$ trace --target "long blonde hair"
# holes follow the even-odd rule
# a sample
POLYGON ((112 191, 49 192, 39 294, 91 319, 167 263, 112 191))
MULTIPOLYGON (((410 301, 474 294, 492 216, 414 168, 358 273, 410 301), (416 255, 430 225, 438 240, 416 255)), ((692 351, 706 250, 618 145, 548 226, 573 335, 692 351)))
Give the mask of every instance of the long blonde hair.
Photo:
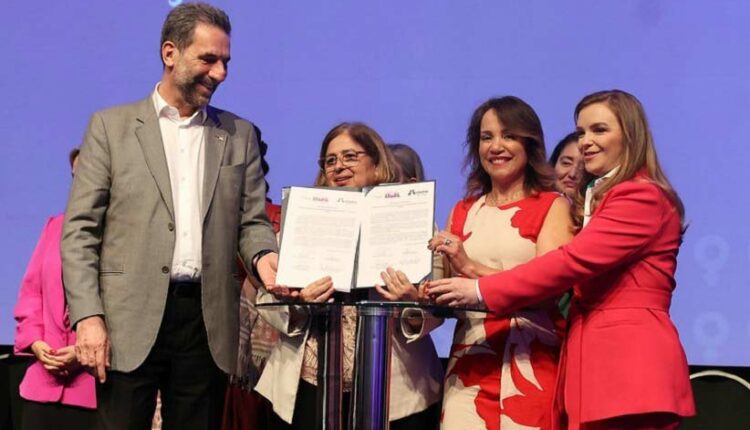
MULTIPOLYGON (((660 187, 675 206, 682 220, 684 220, 684 205, 664 173, 659 163, 652 136, 644 110, 640 102, 635 96, 620 90, 606 90, 587 95, 578 103, 575 109, 574 120, 577 124, 579 114, 585 107, 599 103, 605 104, 617 117, 622 133, 623 154, 619 168, 615 174, 595 190, 592 201, 592 208, 596 207, 603 195, 619 183, 632 179, 639 172, 644 168, 648 176, 648 180, 660 187)), ((584 201, 587 186, 596 176, 584 171, 575 198, 574 218, 578 225, 582 225, 584 201)))

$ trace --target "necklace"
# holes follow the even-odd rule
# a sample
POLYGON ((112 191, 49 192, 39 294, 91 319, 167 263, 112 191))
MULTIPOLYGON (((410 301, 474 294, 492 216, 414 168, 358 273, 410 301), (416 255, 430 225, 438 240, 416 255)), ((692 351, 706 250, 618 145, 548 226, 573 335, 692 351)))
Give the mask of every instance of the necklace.
POLYGON ((500 206, 523 199, 525 196, 524 190, 520 190, 510 194, 503 198, 498 199, 495 194, 487 193, 485 200, 485 205, 493 207, 497 207, 500 206))

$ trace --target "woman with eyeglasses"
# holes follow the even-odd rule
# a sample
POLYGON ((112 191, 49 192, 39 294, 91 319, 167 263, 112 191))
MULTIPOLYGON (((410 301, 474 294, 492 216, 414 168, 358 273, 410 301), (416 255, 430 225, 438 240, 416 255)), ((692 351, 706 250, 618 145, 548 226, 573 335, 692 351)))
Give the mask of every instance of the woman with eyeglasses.
MULTIPOLYGON (((282 332, 279 343, 272 353, 256 389, 272 402, 275 415, 273 425, 280 429, 307 429, 316 419, 317 371, 317 336, 311 336, 308 315, 295 307, 261 311, 264 318, 282 332)), ((407 341, 404 328, 393 333, 391 368, 390 429, 435 429, 442 381, 442 369, 430 336, 410 336, 407 341)), ((330 130, 323 140, 318 163, 320 168, 315 184, 319 186, 340 187, 365 187, 398 181, 396 166, 381 137, 373 129, 362 123, 342 123, 330 130)), ((342 324, 344 357, 343 361, 344 411, 348 410, 352 388, 354 349, 357 315, 354 307, 344 307, 342 324)), ((389 268, 382 273, 383 285, 375 288, 386 300, 418 301, 418 291, 402 272, 389 268)), ((307 302, 326 302, 334 293, 332 281, 327 277, 312 283, 304 289, 286 293, 307 302)), ((270 294, 265 291, 259 301, 271 301, 270 294)))

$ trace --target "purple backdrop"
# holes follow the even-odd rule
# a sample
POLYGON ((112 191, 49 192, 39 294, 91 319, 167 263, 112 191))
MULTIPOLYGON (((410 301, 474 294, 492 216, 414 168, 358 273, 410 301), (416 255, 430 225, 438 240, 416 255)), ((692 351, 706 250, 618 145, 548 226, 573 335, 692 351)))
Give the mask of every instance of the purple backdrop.
MULTIPOLYGON (((747 166, 750 148, 746 141, 750 103, 750 61, 746 51, 750 35, 750 2, 690 2, 639 0, 619 2, 496 2, 418 2, 389 1, 353 4, 334 2, 219 1, 234 21, 233 52, 229 80, 219 89, 213 103, 256 121, 269 145, 271 195, 277 200, 281 186, 310 184, 315 174, 318 145, 328 128, 342 120, 364 120, 389 140, 411 144, 422 153, 428 176, 438 181, 438 216, 442 221, 462 192, 462 140, 471 110, 490 95, 517 94, 535 107, 544 124, 549 148, 573 127, 572 109, 583 94, 616 86, 636 94, 647 108, 663 165, 686 203, 690 225, 680 257, 673 313, 692 364, 748 365, 750 361, 750 316, 748 312, 750 248, 748 197, 741 190, 748 181, 747 166)), ((0 159, 0 232, 3 243, 0 253, 0 343, 12 343, 14 328, 12 310, 25 265, 47 217, 63 211, 69 185, 67 151, 79 142, 92 111, 141 98, 152 90, 161 73, 158 50, 160 24, 171 6, 169 0, 90 2, 11 2, 0 15, 0 51, 4 56, 0 93, 8 97, 0 108, 4 155, 0 159)), ((450 324, 433 335, 443 355, 450 344, 450 324)))

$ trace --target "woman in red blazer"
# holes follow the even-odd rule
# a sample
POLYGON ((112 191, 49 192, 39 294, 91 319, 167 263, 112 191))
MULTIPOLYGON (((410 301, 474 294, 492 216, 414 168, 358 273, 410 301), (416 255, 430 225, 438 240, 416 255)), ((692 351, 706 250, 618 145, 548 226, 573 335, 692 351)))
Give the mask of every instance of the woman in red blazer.
POLYGON ((480 279, 451 278, 432 282, 428 290, 437 303, 455 306, 474 306, 482 303, 493 312, 505 314, 574 288, 574 303, 571 309, 568 334, 562 354, 555 411, 559 414, 558 428, 589 430, 604 429, 674 429, 683 417, 695 414, 685 355, 676 330, 669 316, 670 301, 675 284, 674 275, 682 233, 683 205, 660 168, 643 108, 633 95, 617 90, 594 93, 583 98, 575 110, 579 147, 583 155, 586 172, 576 197, 576 216, 582 226, 580 233, 568 244, 513 269, 480 279))

